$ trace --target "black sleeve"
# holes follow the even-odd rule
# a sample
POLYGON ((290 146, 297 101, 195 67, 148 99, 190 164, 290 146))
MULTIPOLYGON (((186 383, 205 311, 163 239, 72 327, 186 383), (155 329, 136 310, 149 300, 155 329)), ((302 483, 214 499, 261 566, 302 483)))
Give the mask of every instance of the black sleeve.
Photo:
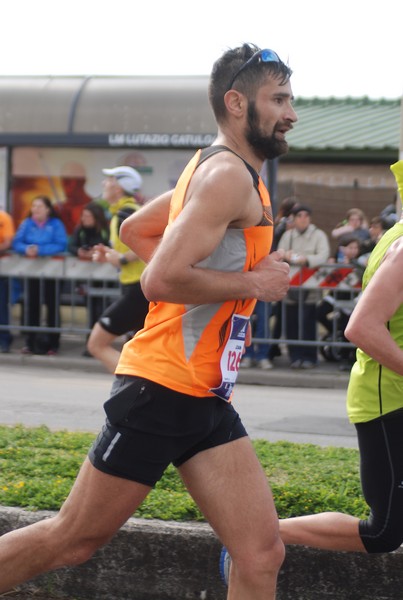
POLYGON ((134 208, 130 206, 125 206, 120 210, 119 210, 117 214, 118 220, 118 229, 119 231, 120 227, 125 219, 135 212, 134 208))

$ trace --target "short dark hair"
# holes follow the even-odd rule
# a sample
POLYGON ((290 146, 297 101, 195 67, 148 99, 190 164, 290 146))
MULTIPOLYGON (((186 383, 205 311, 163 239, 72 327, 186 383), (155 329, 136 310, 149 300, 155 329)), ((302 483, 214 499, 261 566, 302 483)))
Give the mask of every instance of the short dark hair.
POLYGON ((304 204, 298 203, 296 203, 292 209, 291 212, 291 214, 295 215, 302 211, 307 212, 310 216, 312 213, 312 209, 308 206, 304 204))
MULTIPOLYGON (((236 48, 227 50, 214 64, 210 78, 209 87, 209 100, 217 122, 222 121, 226 115, 226 110, 224 100, 225 93, 228 91, 228 87, 234 76, 244 63, 248 61, 260 48, 253 44, 246 43, 241 46, 236 48)), ((262 85, 269 75, 279 79, 281 85, 285 85, 291 77, 292 71, 288 66, 280 60, 279 62, 258 62, 241 72, 232 86, 247 96, 253 98, 258 88, 262 85)))
POLYGON ((338 240, 338 246, 346 246, 355 241, 358 245, 359 249, 361 249, 361 244, 362 242, 360 238, 352 232, 348 232, 348 233, 341 235, 338 240))

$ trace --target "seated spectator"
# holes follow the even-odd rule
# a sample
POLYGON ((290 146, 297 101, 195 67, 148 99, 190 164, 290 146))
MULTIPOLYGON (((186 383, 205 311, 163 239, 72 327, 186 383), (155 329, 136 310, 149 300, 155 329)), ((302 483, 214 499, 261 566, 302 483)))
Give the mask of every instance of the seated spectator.
MULTIPOLYGON (((325 232, 319 229, 311 223, 311 210, 309 206, 297 204, 293 209, 294 221, 294 227, 284 233, 279 242, 278 248, 285 250, 285 259, 292 265, 303 267, 317 267, 327 262, 330 252, 329 240, 325 232)), ((316 290, 304 291, 300 289, 293 289, 288 292, 285 301, 286 336, 288 340, 300 340, 312 341, 316 340, 316 306, 318 299, 318 294, 316 290)), ((317 365, 317 347, 313 345, 302 345, 288 344, 288 351, 292 368, 299 368, 308 369, 317 365)))
MULTIPOLYGON (((326 294, 317 306, 317 321, 322 325, 325 330, 324 339, 329 339, 349 343, 343 334, 351 315, 352 309, 348 307, 338 307, 337 302, 351 300, 352 296, 351 292, 347 290, 335 290, 326 294)), ((330 257, 328 262, 336 262, 345 265, 350 265, 354 267, 358 267, 357 272, 361 278, 364 270, 358 266, 358 259, 361 250, 360 239, 352 233, 346 234, 340 238, 340 244, 337 250, 335 258, 330 257)), ((349 370, 354 362, 355 349, 347 347, 340 347, 339 353, 341 370, 349 370)))
MULTIPOLYGON (((15 233, 14 223, 12 218, 6 211, 0 210, 0 253, 6 252, 11 246, 13 237, 15 233)), ((9 325, 9 281, 7 277, 0 277, 0 325, 9 325)), ((10 350, 12 339, 11 333, 5 329, 0 329, 0 351, 7 354, 10 350)))
POLYGON ((361 242, 359 237, 353 232, 340 236, 338 246, 334 257, 329 257, 328 262, 332 263, 349 264, 357 260, 360 255, 363 242, 361 242))
MULTIPOLYGON (((70 239, 68 247, 70 253, 76 256, 82 260, 92 260, 95 247, 99 244, 109 246, 109 226, 103 209, 99 203, 95 202, 89 202, 82 210, 79 224, 74 231, 70 239)), ((91 296, 87 299, 88 315, 88 328, 91 329, 97 321, 105 308, 103 297, 91 296)), ((95 281, 90 284, 94 287, 102 287, 103 283, 95 281)), ((83 355, 87 356, 91 356, 88 350, 84 350, 83 355)), ((86 286, 83 286, 84 291, 86 286)))
POLYGON ((368 227, 367 220, 362 210, 357 208, 352 208, 347 211, 346 218, 333 229, 331 233, 332 238, 336 239, 345 234, 354 232, 355 235, 362 241, 367 239, 370 237, 368 227))
POLYGON ((366 240, 361 243, 361 253, 358 259, 359 264, 365 267, 368 261, 370 255, 375 246, 381 238, 387 229, 391 228, 390 222, 386 220, 380 216, 372 218, 370 223, 369 228, 370 237, 366 240))
MULTIPOLYGON (((30 213, 28 217, 22 221, 16 232, 12 245, 13 250, 17 253, 30 258, 53 256, 65 252, 67 248, 67 235, 64 225, 58 216, 50 199, 45 196, 37 196, 32 202, 30 213)), ((61 322, 59 299, 60 291, 58 282, 52 279, 26 278, 24 283, 23 316, 23 324, 33 327, 41 327, 41 304, 45 304, 47 309, 46 324, 48 328, 59 327, 61 322)), ((26 345, 21 351, 26 354, 56 354, 59 348, 60 333, 40 333, 36 331, 29 331, 26 338, 26 345)))

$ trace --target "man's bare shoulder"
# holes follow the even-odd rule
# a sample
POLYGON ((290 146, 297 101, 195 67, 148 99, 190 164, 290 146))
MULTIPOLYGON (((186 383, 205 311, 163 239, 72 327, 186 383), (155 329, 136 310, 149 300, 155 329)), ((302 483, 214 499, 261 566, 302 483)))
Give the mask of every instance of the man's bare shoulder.
POLYGON ((242 159, 234 153, 227 151, 222 151, 210 157, 201 164, 195 172, 195 176, 200 176, 204 181, 207 178, 216 180, 221 179, 227 184, 233 181, 237 184, 244 182, 250 185, 251 175, 242 159))
POLYGON ((225 204, 234 221, 252 220, 242 224, 248 226, 261 219, 261 205, 255 190, 251 174, 239 157, 229 152, 222 152, 211 157, 199 166, 194 175, 188 190, 187 201, 201 201, 204 206, 213 208, 219 205, 224 209, 225 204))

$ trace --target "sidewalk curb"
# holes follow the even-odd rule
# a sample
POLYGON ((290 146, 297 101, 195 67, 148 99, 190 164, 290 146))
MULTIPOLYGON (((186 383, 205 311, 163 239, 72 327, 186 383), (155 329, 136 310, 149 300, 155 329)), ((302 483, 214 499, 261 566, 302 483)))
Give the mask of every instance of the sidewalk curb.
MULTIPOLYGON (((19 588, 28 592, 33 586, 42 591, 50 593, 54 590, 69 600, 197 600, 226 600, 226 589, 220 579, 218 567, 221 545, 208 525, 204 523, 181 523, 139 519, 129 519, 109 544, 100 550, 85 564, 72 568, 66 568, 44 575, 19 588)), ((279 574, 277 600, 284 600, 385 600, 396 600, 400 595, 403 567, 403 553, 401 549, 391 554, 376 555, 348 552, 331 552, 294 546, 288 546, 286 554, 286 559, 279 574)), ((0 507, 0 534, 51 517, 56 513, 44 511, 32 513, 16 508, 0 507)))
POLYGON ((61 353, 55 356, 29 355, 24 355, 16 353, 1 354, 1 362, 4 364, 9 364, 30 367, 52 368, 66 370, 77 370, 85 372, 102 373, 107 373, 107 372, 101 363, 95 359, 88 357, 74 357, 61 353))

